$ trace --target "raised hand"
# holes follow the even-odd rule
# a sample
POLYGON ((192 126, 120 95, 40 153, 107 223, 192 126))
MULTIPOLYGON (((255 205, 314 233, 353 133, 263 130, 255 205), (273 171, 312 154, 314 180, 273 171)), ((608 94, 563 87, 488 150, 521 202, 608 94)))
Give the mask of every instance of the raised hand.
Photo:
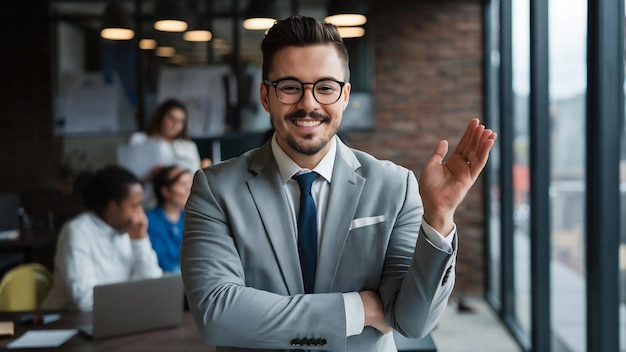
POLYGON ((492 147, 497 136, 494 132, 479 123, 479 119, 471 120, 456 148, 446 161, 443 161, 448 151, 448 144, 447 140, 441 140, 436 147, 432 155, 427 162, 419 178, 420 194, 422 198, 424 209, 424 220, 440 233, 446 235, 452 230, 454 212, 473 184, 486 164, 489 152, 492 147))
POLYGON ((148 221, 147 217, 141 208, 140 211, 138 211, 133 215, 131 224, 128 231, 129 237, 132 239, 139 239, 147 237, 147 229, 148 221))

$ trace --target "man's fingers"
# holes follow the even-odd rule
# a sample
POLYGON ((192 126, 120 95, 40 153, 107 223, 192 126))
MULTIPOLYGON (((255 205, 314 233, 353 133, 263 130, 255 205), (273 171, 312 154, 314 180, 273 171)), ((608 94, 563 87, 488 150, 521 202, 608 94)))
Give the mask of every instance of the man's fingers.
POLYGON ((457 146, 456 151, 461 152, 462 154, 465 149, 470 143, 472 135, 475 129, 479 124, 479 120, 477 118, 473 118, 468 124, 468 125, 457 146))
POLYGON ((475 150, 485 129, 485 125, 478 125, 473 129, 469 143, 466 144, 464 149, 461 150, 463 156, 467 159, 469 159, 469 156, 471 152, 475 150))
POLYGON ((444 158, 448 151, 448 142, 445 140, 441 140, 437 145, 434 150, 430 158, 427 163, 428 164, 433 164, 431 163, 440 164, 442 163, 444 158))
POLYGON ((481 134, 478 142, 475 147, 474 151, 470 152, 471 156, 471 164, 470 168, 472 173, 472 177, 474 178, 478 176, 486 164, 488 159, 489 153, 495 142, 497 135, 492 131, 486 128, 481 134))

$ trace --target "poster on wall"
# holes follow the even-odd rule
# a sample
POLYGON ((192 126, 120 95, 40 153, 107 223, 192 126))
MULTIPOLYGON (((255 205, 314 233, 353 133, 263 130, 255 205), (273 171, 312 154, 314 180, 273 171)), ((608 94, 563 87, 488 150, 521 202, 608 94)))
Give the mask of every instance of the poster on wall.
POLYGON ((191 137, 209 137, 222 135, 225 130, 226 120, 229 109, 237 104, 237 90, 236 79, 228 66, 222 65, 214 66, 192 67, 165 67, 160 70, 159 77, 157 104, 172 98, 179 100, 186 106, 188 113, 188 130, 191 137))
POLYGON ((115 74, 106 76, 102 73, 64 73, 60 75, 56 122, 56 131, 58 135, 116 133, 136 130, 136 123, 133 113, 133 109, 129 101, 119 78, 115 74))

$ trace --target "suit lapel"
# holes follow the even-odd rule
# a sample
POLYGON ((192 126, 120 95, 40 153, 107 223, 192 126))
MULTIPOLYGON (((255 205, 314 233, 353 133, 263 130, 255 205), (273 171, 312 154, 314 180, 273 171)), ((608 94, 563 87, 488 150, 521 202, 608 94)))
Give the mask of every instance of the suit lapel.
POLYGON ((271 243, 289 293, 291 295, 304 292, 303 280, 301 274, 295 232, 296 226, 293 222, 283 186, 276 163, 271 152, 270 143, 266 143, 252 161, 249 169, 257 174, 247 182, 249 188, 271 243), (267 202, 272 199, 276 202, 267 202))
POLYGON ((326 214, 327 214, 322 234, 321 248, 317 266, 315 292, 330 292, 346 241, 350 224, 356 211, 365 181, 363 177, 355 173, 360 164, 350 149, 337 140, 338 146, 333 170, 333 174, 326 214))

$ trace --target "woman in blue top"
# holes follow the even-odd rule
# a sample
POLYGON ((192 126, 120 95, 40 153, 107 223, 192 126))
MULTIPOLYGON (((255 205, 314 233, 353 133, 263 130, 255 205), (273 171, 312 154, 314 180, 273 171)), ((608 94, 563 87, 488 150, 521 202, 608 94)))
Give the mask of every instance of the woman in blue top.
POLYGON ((175 272, 180 271, 179 261, 183 227, 183 209, 189 195, 193 177, 190 171, 176 166, 171 166, 158 171, 153 180, 153 186, 158 206, 146 212, 148 220, 148 234, 153 248, 157 255, 159 266, 166 272, 175 272))

